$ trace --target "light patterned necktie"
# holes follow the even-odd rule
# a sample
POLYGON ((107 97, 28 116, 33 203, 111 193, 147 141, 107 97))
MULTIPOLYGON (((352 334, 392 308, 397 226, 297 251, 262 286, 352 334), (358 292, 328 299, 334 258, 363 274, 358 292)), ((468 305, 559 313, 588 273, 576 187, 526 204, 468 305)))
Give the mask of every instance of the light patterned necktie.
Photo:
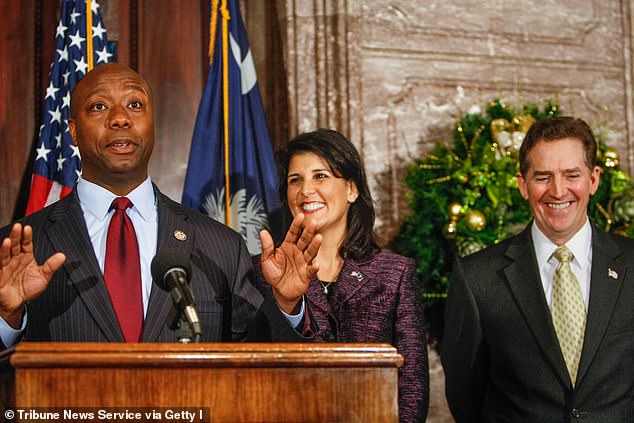
POLYGON ((583 298, 579 283, 571 269, 570 263, 574 256, 566 246, 561 246, 552 254, 559 262, 553 278, 552 297, 552 317, 553 323, 573 386, 576 382, 578 367, 583 345, 586 320, 586 312, 583 298))

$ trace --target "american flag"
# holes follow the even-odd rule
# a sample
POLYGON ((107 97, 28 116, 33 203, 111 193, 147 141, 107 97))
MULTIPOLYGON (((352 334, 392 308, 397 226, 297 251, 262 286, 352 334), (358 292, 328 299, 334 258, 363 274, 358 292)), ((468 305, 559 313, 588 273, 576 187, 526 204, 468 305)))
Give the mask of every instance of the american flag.
POLYGON ((81 172, 81 164, 79 150, 73 144, 68 128, 68 120, 70 116, 70 99, 72 90, 79 80, 94 66, 111 61, 113 55, 108 51, 106 33, 100 13, 99 6, 96 0, 64 0, 62 4, 60 18, 56 31, 56 49, 50 72, 50 82, 46 91, 39 137, 36 147, 36 152, 30 192, 26 213, 28 215, 62 198, 71 191, 81 172), (92 34, 90 43, 87 33, 92 34), (87 9, 92 12, 87 16, 87 9), (87 52, 92 51, 91 58, 87 52))

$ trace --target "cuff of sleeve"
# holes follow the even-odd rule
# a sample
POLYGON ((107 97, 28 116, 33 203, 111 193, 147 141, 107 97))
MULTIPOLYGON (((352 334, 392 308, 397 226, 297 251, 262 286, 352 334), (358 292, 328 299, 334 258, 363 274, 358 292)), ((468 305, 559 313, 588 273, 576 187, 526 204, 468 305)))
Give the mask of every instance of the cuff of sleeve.
POLYGON ((14 346, 20 339, 23 334, 26 327, 27 321, 27 317, 28 313, 25 311, 22 321, 21 327, 17 329, 12 328, 4 319, 0 318, 0 340, 6 348, 14 346))
POLYGON ((281 313, 282 313, 289 323, 293 328, 297 328, 301 323, 304 317, 305 311, 305 305, 304 296, 302 296, 301 301, 300 309, 298 314, 292 315, 286 313, 280 308, 281 313))

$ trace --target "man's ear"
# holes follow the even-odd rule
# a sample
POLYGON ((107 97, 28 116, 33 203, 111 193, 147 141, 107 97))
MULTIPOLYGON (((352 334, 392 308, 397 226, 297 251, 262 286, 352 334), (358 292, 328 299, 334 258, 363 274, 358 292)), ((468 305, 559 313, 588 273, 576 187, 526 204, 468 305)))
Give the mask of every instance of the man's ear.
POLYGON ((590 175, 591 183, 590 195, 594 195, 596 192, 598 188, 600 181, 601 172, 601 168, 597 166, 595 166, 592 170, 590 175))
POLYGON ((71 117, 68 121, 68 126, 69 132, 71 136, 73 141, 73 145, 77 146, 76 135, 76 124, 75 119, 71 117))
POLYGON ((356 185, 353 180, 348 180, 347 183, 347 201, 350 203, 354 203, 358 197, 359 193, 356 185))
POLYGON ((518 186, 519 190, 521 194, 524 199, 528 200, 528 192, 526 180, 524 178, 521 172, 517 172, 518 186))

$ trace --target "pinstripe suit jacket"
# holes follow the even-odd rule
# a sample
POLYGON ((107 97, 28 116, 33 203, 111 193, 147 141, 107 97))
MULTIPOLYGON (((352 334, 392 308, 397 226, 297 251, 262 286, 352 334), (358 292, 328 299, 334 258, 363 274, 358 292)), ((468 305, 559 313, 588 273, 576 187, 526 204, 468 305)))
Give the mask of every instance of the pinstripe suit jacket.
MULTIPOLYGON (((252 337, 261 340, 291 340, 298 335, 290 326, 275 305, 269 290, 261 291, 255 286, 250 256, 240 235, 206 216, 172 201, 155 188, 158 199, 158 240, 157 251, 168 249, 178 250, 190 257, 192 268, 190 285, 196 299, 196 306, 202 325, 204 342, 241 341, 252 337), (185 241, 178 240, 173 234, 177 229, 188 235, 185 241), (266 333, 252 333, 256 327, 266 333)), ((46 208, 23 219, 22 223, 32 225, 34 235, 34 255, 39 264, 56 252, 64 252, 66 260, 62 268, 56 272, 44 293, 27 305, 28 321, 24 339, 32 341, 123 342, 123 337, 101 272, 89 238, 77 195, 74 190, 70 195, 46 208)), ((159 288, 154 281, 152 288, 142 334, 142 342, 163 342, 176 341, 177 337, 166 321, 172 305, 170 293, 159 288)), ((10 225, 0 230, 0 236, 6 237, 10 229, 10 225)))

